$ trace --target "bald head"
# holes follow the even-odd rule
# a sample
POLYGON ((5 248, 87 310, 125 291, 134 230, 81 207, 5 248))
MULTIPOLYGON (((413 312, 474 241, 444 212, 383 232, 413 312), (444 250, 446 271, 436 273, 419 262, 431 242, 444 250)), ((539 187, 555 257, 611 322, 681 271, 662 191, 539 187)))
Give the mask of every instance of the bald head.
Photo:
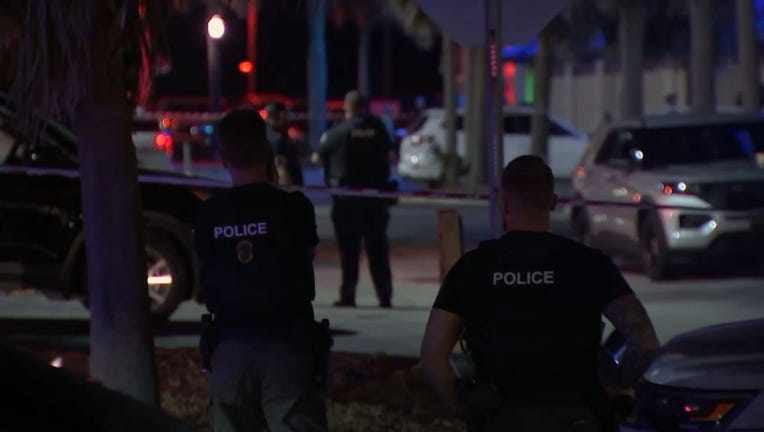
POLYGON ((345 97, 344 104, 345 111, 347 116, 350 117, 358 114, 366 110, 366 99, 358 90, 354 90, 347 93, 345 97))
POLYGON ((551 170, 544 160, 535 156, 520 156, 509 163, 505 168, 502 175, 502 191, 506 204, 507 212, 520 213, 530 216, 534 216, 542 214, 547 214, 553 209, 556 199, 554 192, 554 178, 551 170))
POLYGON ((272 156, 270 147, 266 139, 264 121, 258 112, 251 109, 244 108, 231 111, 219 120, 217 124, 217 131, 222 159, 229 165, 236 169, 249 169, 261 165, 266 165, 272 156))

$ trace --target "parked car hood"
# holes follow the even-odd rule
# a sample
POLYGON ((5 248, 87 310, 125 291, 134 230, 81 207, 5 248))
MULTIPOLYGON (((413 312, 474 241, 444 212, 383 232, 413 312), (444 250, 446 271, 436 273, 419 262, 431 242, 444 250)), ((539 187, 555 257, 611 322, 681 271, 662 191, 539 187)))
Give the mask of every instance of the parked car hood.
POLYGON ((688 332, 674 338, 663 347, 643 377, 648 381, 660 385, 667 385, 687 388, 739 390, 764 389, 764 319, 750 321, 730 323, 702 328, 688 332))
POLYGON ((745 181, 764 180, 764 168, 760 167, 754 160, 742 159, 740 160, 735 160, 696 164, 673 165, 650 170, 651 175, 661 176, 663 181, 678 181, 697 183, 713 183, 735 181, 745 181))
POLYGON ((230 188, 230 182, 194 175, 188 175, 179 171, 150 169, 148 168, 138 168, 138 178, 140 183, 147 184, 164 184, 217 189, 230 188))

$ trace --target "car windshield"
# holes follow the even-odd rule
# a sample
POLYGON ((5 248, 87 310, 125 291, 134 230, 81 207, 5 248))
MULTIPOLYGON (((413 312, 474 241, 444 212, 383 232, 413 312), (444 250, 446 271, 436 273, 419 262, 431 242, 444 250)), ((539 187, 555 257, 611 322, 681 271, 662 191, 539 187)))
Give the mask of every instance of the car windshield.
POLYGON ((698 164, 723 161, 752 159, 759 153, 764 151, 764 122, 759 121, 696 125, 688 126, 648 129, 637 132, 637 138, 644 156, 643 162, 646 169, 676 165, 698 164))

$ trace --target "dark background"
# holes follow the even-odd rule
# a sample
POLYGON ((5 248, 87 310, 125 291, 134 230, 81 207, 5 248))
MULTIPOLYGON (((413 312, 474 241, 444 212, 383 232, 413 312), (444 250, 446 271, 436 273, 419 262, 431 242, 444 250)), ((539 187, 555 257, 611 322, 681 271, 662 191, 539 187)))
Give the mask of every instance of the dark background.
MULTIPOLYGON (((284 3, 266 2, 258 13, 258 32, 256 72, 256 92, 261 93, 281 93, 291 97, 302 98, 307 97, 307 18, 299 0, 284 3)), ((418 48, 394 23, 391 32, 391 87, 391 95, 381 95, 384 65, 382 56, 384 31, 381 25, 376 26, 372 36, 369 67, 372 97, 390 96, 400 99, 410 99, 417 95, 433 96, 441 91, 442 82, 438 72, 440 57, 440 44, 436 43, 429 51, 418 48)), ((181 13, 174 13, 167 27, 172 67, 170 74, 157 77, 155 97, 174 96, 205 96, 207 92, 206 25, 209 13, 202 4, 181 13)), ((358 29, 354 21, 338 25, 329 19, 326 24, 326 37, 329 99, 339 99, 356 86, 358 29)), ((230 11, 224 15, 226 22, 226 33, 222 41, 223 95, 237 98, 246 92, 246 77, 238 71, 239 62, 246 60, 246 17, 238 17, 230 11)))

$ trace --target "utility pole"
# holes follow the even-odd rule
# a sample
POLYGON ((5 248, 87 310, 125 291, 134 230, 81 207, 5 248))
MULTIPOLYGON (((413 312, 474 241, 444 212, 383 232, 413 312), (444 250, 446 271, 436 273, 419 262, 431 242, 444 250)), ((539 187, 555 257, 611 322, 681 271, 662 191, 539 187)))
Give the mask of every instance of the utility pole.
POLYGON ((761 102, 759 68, 760 66, 757 47, 757 42, 755 30, 755 20, 753 4, 753 0, 737 0, 736 4, 737 20, 739 61, 741 69, 742 100, 744 109, 749 112, 758 112, 761 108, 761 102))
POLYGON ((713 7, 713 0, 690 0, 691 40, 691 104, 694 112, 705 114, 715 112, 715 76, 714 69, 715 65, 714 48, 713 7))
POLYGON ((458 182, 458 176, 459 164, 456 146, 456 99, 455 76, 455 54, 456 48, 454 43, 446 34, 442 34, 442 54, 441 73, 443 78, 444 96, 444 105, 446 116, 446 153, 445 176, 446 183, 454 185, 458 182))
POLYGON ((621 61, 622 90, 621 99, 621 117, 625 119, 633 119, 640 118, 643 113, 643 36, 644 32, 642 0, 621 0, 619 7, 621 25, 619 38, 621 61))

